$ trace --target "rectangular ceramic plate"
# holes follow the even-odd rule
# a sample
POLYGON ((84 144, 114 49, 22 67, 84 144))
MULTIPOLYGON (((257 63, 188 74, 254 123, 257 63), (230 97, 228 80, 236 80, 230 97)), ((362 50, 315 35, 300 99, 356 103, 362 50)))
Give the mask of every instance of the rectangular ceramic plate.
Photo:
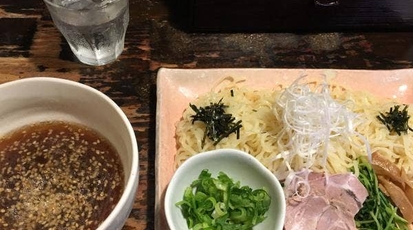
POLYGON ((163 68, 159 70, 157 78, 157 106, 156 129, 156 187, 155 210, 155 229, 160 230, 164 230, 168 229, 163 210, 163 198, 168 184, 175 170, 173 164, 176 150, 175 133, 175 124, 180 119, 183 112, 194 99, 210 90, 212 85, 224 77, 231 76, 245 79, 244 84, 253 89, 270 89, 275 87, 280 84, 286 86, 290 85, 293 81, 304 74, 310 76, 319 76, 324 74, 332 78, 333 82, 354 90, 363 90, 368 91, 380 97, 385 97, 398 98, 402 103, 413 104, 413 69, 395 70, 355 70, 313 69, 197 69, 193 70, 175 69, 167 69, 163 68))

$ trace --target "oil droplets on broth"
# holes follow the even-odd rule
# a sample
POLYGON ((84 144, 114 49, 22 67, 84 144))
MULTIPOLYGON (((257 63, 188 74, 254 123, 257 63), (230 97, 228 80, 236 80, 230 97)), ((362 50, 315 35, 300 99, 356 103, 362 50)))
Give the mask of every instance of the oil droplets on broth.
POLYGON ((26 126, 15 131, 0 139, 0 198, 0 229, 8 228, 17 229, 95 229, 110 213, 119 200, 124 188, 124 173, 118 154, 112 145, 98 133, 84 126, 71 123, 56 121, 38 123, 26 126))

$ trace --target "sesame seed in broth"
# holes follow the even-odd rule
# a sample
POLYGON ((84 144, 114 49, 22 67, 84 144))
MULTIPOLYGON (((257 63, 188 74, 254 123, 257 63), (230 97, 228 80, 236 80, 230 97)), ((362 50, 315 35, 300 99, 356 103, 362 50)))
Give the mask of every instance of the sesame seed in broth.
POLYGON ((119 200, 124 188, 124 172, 118 154, 110 143, 100 135, 88 128, 75 124, 56 121, 43 122, 27 126, 15 131, 0 140, 0 229, 96 229, 99 225, 109 214, 119 200))

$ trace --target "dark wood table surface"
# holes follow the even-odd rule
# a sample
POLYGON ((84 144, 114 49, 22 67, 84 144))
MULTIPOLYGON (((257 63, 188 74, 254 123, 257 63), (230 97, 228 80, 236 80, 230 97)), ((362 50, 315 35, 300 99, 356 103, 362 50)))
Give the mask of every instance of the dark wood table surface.
POLYGON ((0 83, 11 81, 17 79, 38 76, 48 76, 74 80, 95 87, 112 98, 125 112, 134 128, 138 140, 140 159, 140 180, 135 203, 124 229, 153 229, 156 217, 154 212, 155 196, 155 156, 156 75, 159 67, 182 68, 325 68, 348 69, 388 69, 411 68, 413 61, 413 33, 407 29, 382 31, 373 29, 352 31, 323 31, 312 32, 278 31, 253 33, 241 30, 236 33, 214 32, 195 32, 181 29, 172 19, 170 4, 161 0, 130 0, 130 23, 127 31, 124 51, 118 60, 111 64, 99 67, 90 66, 79 63, 74 57, 68 45, 54 25, 42 0, 0 0, 0 83))

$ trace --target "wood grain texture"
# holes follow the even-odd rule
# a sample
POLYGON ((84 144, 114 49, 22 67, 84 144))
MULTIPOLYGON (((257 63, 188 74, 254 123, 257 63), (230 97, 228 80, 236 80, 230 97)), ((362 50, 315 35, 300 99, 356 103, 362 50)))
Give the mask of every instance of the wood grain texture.
MULTIPOLYGON (((251 33, 240 30, 236 33, 213 32, 203 33, 187 32, 175 23, 176 9, 173 5, 174 0, 130 0, 130 23, 127 31, 124 51, 117 61, 111 64, 99 67, 89 66, 79 63, 73 55, 67 43, 55 27, 43 2, 39 0, 2 0, 0 4, 0 83, 11 81, 17 79, 38 76, 47 76, 74 80, 96 88, 110 97, 121 106, 134 128, 139 146, 140 162, 140 179, 135 204, 124 229, 154 229, 154 221, 157 217, 154 212, 155 196, 155 157, 156 74, 159 67, 188 68, 326 68, 351 69, 386 69, 411 68, 413 59, 413 32, 382 32, 378 31, 362 32, 352 32, 337 30, 321 33, 315 30, 304 33, 295 31, 279 33, 251 33)), ((259 12, 259 4, 255 10, 259 12)), ((216 27, 220 22, 214 22, 216 27)), ((332 20, 337 20, 333 15, 332 20)))

